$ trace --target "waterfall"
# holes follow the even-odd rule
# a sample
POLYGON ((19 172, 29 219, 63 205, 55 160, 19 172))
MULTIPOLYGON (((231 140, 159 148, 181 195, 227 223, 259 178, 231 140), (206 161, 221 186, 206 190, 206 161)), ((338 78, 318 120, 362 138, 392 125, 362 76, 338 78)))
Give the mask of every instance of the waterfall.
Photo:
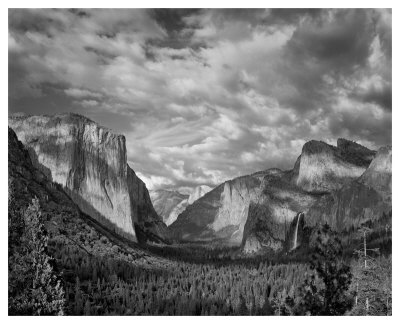
POLYGON ((299 213, 297 219, 296 227, 294 237, 292 250, 296 249, 297 245, 298 231, 299 221, 302 214, 303 213, 299 213))

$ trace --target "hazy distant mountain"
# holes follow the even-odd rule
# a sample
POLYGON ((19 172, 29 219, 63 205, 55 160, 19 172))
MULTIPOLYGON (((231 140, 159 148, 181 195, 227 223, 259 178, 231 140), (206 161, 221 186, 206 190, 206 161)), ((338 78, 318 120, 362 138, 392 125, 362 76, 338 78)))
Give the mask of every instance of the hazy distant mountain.
POLYGON ((212 190, 212 188, 206 185, 202 185, 195 187, 191 193, 188 199, 188 205, 192 204, 197 200, 203 196, 207 193, 212 190))
POLYGON ((182 194, 176 191, 166 190, 162 189, 150 191, 150 195, 155 209, 159 215, 163 218, 164 223, 168 226, 170 225, 177 219, 178 215, 184 211, 186 207, 201 197, 212 189, 211 187, 204 185, 196 186, 189 195, 182 194))
POLYGON ((189 195, 182 194, 179 192, 170 190, 161 189, 157 190, 151 190, 149 193, 154 207, 157 213, 162 217, 163 221, 167 226, 171 224, 175 219, 171 220, 171 213, 176 207, 178 205, 183 201, 187 201, 189 195))
POLYGON ((375 152, 353 142, 340 138, 336 147, 319 141, 311 141, 306 143, 292 170, 286 171, 272 169, 241 177, 223 183, 189 206, 170 227, 176 238, 181 240, 208 241, 218 240, 225 244, 242 245, 244 252, 255 252, 265 248, 277 251, 285 247, 293 246, 294 229, 323 222, 329 223, 335 228, 343 228, 369 219, 376 218, 391 208, 391 161, 391 153, 386 153, 389 149, 381 149, 374 160, 375 152), (364 207, 362 202, 354 202, 360 198, 360 190, 368 190, 374 190, 374 196, 382 198, 372 200, 374 207, 364 207), (372 189, 371 178, 379 179, 380 189, 372 189), (346 190, 347 203, 340 197, 346 190), (360 208, 364 208, 361 215, 355 213, 360 211, 360 208), (363 189, 358 188, 361 180, 363 189), (303 216, 297 216, 303 211, 303 216), (321 215, 317 219, 316 214, 321 215), (368 187, 365 183, 370 183, 368 187))
POLYGON ((64 189, 81 210, 118 233, 132 240, 162 240, 167 237, 167 228, 153 208, 146 186, 136 175, 127 163, 127 156, 124 136, 114 134, 109 130, 82 116, 74 114, 64 114, 52 116, 10 116, 8 125, 13 128, 18 137, 28 149, 35 166, 44 172, 50 180, 62 185, 64 189))

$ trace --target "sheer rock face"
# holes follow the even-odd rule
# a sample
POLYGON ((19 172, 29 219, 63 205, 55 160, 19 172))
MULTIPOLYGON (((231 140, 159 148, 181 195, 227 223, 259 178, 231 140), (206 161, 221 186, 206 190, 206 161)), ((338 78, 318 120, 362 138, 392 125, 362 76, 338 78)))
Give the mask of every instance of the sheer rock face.
POLYGON ((332 227, 338 230, 347 229, 358 226, 368 220, 377 220, 392 209, 392 150, 391 146, 386 146, 379 149, 375 157, 365 172, 358 178, 345 184, 338 190, 326 195, 315 204, 310 210, 306 219, 309 226, 313 226, 319 223, 327 223, 332 227))
POLYGON ((187 208, 188 204, 188 199, 185 199, 183 200, 173 208, 169 215, 167 227, 173 224, 177 219, 180 214, 187 208))
POLYGON ((392 146, 386 146, 379 149, 376 156, 372 161, 368 168, 360 178, 360 182, 366 186, 374 188, 376 191, 380 192, 384 195, 391 195, 392 189, 392 146))
POLYGON ((60 209, 66 209, 78 216, 78 209, 68 196, 63 192, 54 186, 54 184, 49 181, 46 175, 35 167, 32 162, 29 154, 22 143, 18 139, 14 131, 9 126, 8 131, 8 168, 9 186, 13 186, 13 193, 20 208, 26 208, 33 198, 37 197, 42 202, 46 201, 49 204, 57 204, 61 205, 60 209))
POLYGON ((112 227, 114 231, 132 240, 137 241, 135 226, 145 232, 150 232, 154 235, 162 237, 166 234, 165 227, 154 210, 145 184, 139 179, 128 165, 124 136, 114 134, 109 130, 82 116, 71 114, 53 116, 37 116, 9 117, 9 126, 13 128, 18 137, 29 150, 31 158, 38 167, 49 176, 51 180, 62 185, 70 196, 82 211, 108 226, 112 227))
POLYGON ((178 216, 178 218, 170 227, 177 239, 182 240, 208 241, 215 240, 221 240, 225 243, 229 244, 240 245, 242 240, 244 228, 247 218, 250 201, 257 199, 260 191, 260 179, 256 176, 244 176, 224 183, 209 192, 189 206, 178 216))
POLYGON ((358 178, 367 168, 374 156, 375 152, 368 149, 356 143, 343 139, 339 139, 337 147, 318 141, 309 141, 303 147, 298 166, 298 174, 295 180, 296 185, 310 192, 325 192, 338 189, 350 179, 358 178))
POLYGON ((162 261, 134 246, 125 239, 115 234, 110 226, 106 226, 81 212, 77 205, 65 192, 62 186, 49 180, 48 176, 35 166, 26 147, 19 141, 14 131, 9 126, 8 131, 8 164, 9 198, 11 193, 11 204, 17 208, 26 209, 34 197, 39 200, 41 214, 47 232, 51 241, 66 245, 90 254, 96 257, 121 260, 138 265, 144 268, 154 268, 155 263, 162 266, 162 261))
POLYGON ((265 174, 262 181, 262 191, 258 201, 253 201, 250 206, 242 242, 243 252, 248 253, 258 252, 254 249, 257 245, 261 251, 261 249, 275 252, 281 250, 291 242, 295 234, 293 224, 299 212, 308 210, 318 199, 320 195, 307 192, 294 185, 291 179, 293 175, 293 171, 282 171, 278 173, 265 174))
POLYGON ((218 236, 225 239, 232 244, 240 244, 243 237, 244 227, 246 223, 250 204, 251 201, 256 201, 260 194, 260 180, 256 177, 249 176, 238 178, 225 182, 223 191, 220 197, 220 202, 221 206, 219 207, 214 220, 209 226, 218 236))
POLYGON ((178 215, 174 218, 175 213, 172 212, 176 210, 178 205, 182 205, 181 203, 185 201, 186 203, 190 195, 185 195, 175 191, 161 189, 159 190, 154 190, 150 191, 150 196, 154 207, 156 211, 162 218, 164 223, 168 226, 175 220, 178 215))

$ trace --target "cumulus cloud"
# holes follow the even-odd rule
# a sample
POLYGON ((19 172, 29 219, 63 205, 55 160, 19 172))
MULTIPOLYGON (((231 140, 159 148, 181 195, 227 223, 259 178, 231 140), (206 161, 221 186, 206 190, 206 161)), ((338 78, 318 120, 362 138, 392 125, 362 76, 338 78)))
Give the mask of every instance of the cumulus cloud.
POLYGON ((213 186, 225 180, 271 167, 292 168, 304 142, 313 138, 333 142, 338 137, 347 137, 376 148, 391 142, 392 77, 391 73, 391 10, 295 9, 203 10, 133 9, 127 10, 93 9, 87 10, 9 9, 9 112, 52 113, 64 111, 80 112, 117 132, 126 134, 129 163, 150 188, 188 188, 202 184, 213 186))

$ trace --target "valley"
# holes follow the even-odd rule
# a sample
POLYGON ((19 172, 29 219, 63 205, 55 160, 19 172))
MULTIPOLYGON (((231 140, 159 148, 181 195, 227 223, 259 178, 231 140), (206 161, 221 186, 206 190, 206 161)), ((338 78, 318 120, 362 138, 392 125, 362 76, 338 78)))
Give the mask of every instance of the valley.
MULTIPOLYGON (((353 277, 357 279, 360 267, 354 254, 361 242, 360 229, 368 227, 367 248, 379 251, 373 261, 381 270, 377 279, 384 288, 391 273, 391 147, 387 146, 376 152, 341 138, 335 147, 315 140, 305 145, 292 170, 269 169, 227 181, 213 188, 200 186, 189 195, 169 190, 149 191, 127 164, 124 138, 113 134, 82 116, 69 114, 57 116, 10 117, 9 125, 9 212, 11 224, 36 200, 49 239, 47 251, 54 260, 54 271, 61 280, 64 291, 64 314, 70 315, 290 315, 296 312, 289 302, 301 300, 299 292, 309 273, 313 247, 324 224, 336 232, 342 247, 337 252, 337 261, 348 263, 353 277)), ((390 313, 391 308, 380 303, 378 299, 389 295, 387 290, 377 291, 375 304, 379 312, 390 313)), ((354 306, 346 312, 351 314, 363 311, 354 306)))

